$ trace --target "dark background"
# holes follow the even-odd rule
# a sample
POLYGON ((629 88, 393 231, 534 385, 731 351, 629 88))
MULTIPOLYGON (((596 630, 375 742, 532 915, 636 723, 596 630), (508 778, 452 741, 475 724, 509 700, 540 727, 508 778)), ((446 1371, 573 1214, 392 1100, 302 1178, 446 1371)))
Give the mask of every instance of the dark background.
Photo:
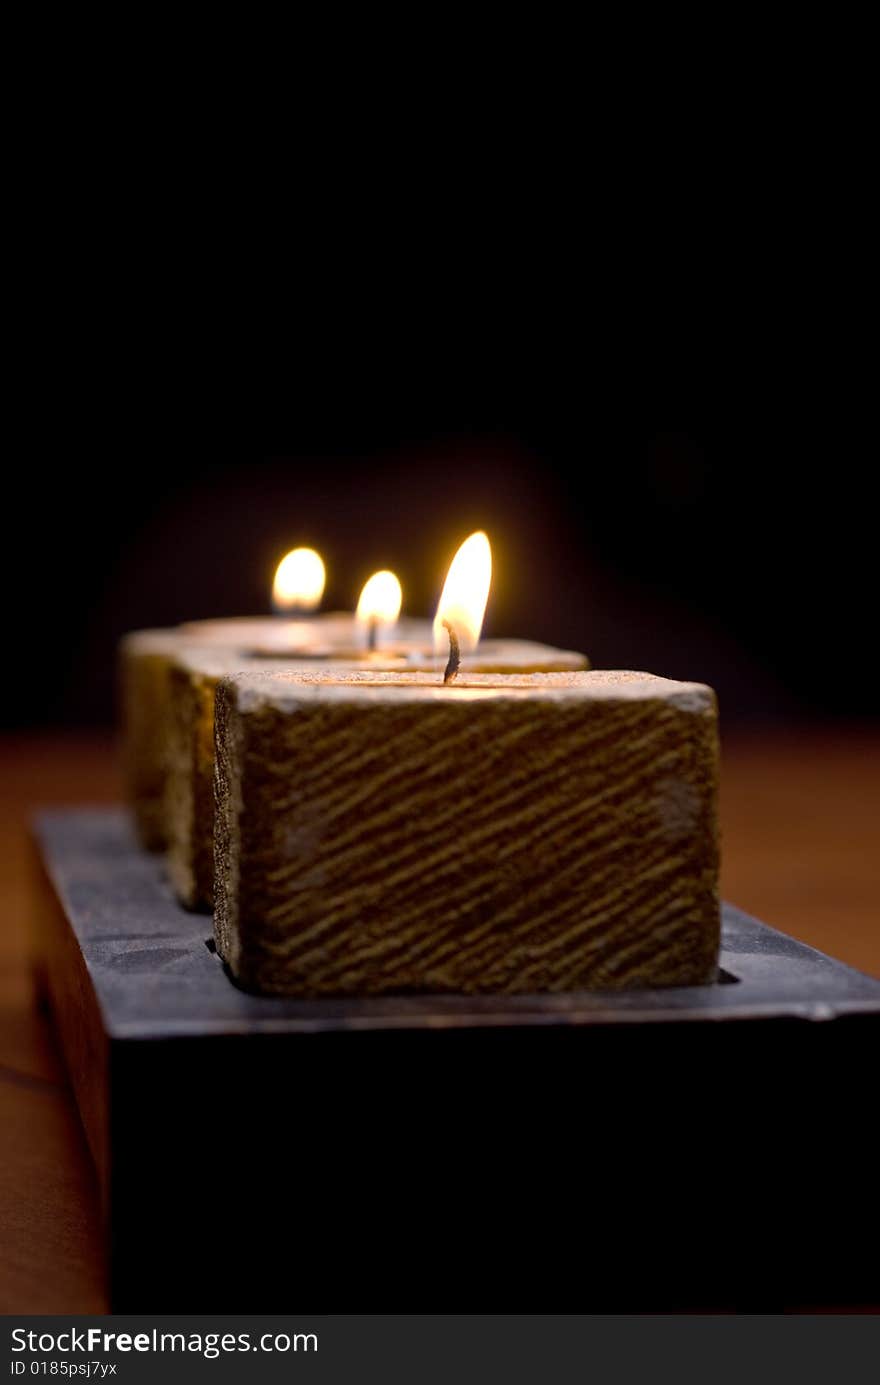
POLYGON ((372 333, 375 317, 346 335, 337 319, 294 357, 278 356, 267 373, 263 399, 232 390, 230 376, 186 375, 179 350, 169 372, 103 354, 96 380, 78 370, 51 401, 51 432, 9 465, 5 555, 9 665, 4 684, 4 722, 14 726, 109 723, 113 716, 114 649, 123 631, 213 615, 265 612, 274 564, 293 545, 309 542, 321 551, 329 567, 325 609, 352 607, 365 576, 382 565, 399 572, 408 614, 431 615, 456 545, 476 526, 490 533, 496 567, 484 631, 585 650, 595 666, 633 668, 711 682, 719 692, 725 725, 842 719, 860 722, 878 713, 876 690, 864 671, 874 646, 873 426, 826 323, 776 304, 755 318, 752 304, 682 320, 671 302, 636 319, 622 306, 613 336, 597 331, 559 302, 549 318, 447 317, 434 334, 372 333))

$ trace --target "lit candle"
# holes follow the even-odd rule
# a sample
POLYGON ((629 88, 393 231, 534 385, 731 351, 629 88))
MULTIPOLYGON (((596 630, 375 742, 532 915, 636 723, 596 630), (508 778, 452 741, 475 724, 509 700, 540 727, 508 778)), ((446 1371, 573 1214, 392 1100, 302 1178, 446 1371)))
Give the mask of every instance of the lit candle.
POLYGON ((181 899, 190 906, 210 904, 213 747, 213 694, 220 677, 274 660, 277 668, 299 662, 392 670, 443 670, 445 654, 436 634, 442 635, 450 654, 446 675, 477 672, 534 672, 576 670, 587 666, 585 655, 520 640, 479 640, 491 577, 491 552, 487 536, 480 531, 466 539, 451 562, 433 627, 427 620, 401 619, 402 594, 399 579, 387 569, 373 575, 362 590, 356 613, 317 613, 327 574, 321 556, 311 549, 295 549, 281 560, 273 580, 274 617, 240 617, 189 622, 173 630, 134 631, 121 644, 121 682, 125 784, 142 842, 152 850, 170 846, 173 877, 181 899), (289 619, 286 613, 295 610, 305 614, 289 619))
POLYGON ((356 619, 364 638, 367 649, 373 652, 377 647, 379 631, 392 629, 398 620, 402 604, 402 589, 398 577, 390 570, 380 570, 371 576, 362 589, 356 609, 356 619))
POLYGON ((299 546, 285 554, 277 564, 271 584, 271 604, 275 616, 225 617, 186 622, 178 628, 179 637, 187 643, 237 649, 247 653, 259 651, 308 657, 322 654, 335 644, 352 640, 354 627, 352 614, 343 612, 320 613, 319 609, 326 585, 326 566, 320 554, 314 549, 299 546))
POLYGON ((321 602, 326 582, 326 569, 321 557, 313 548, 299 547, 287 553, 278 564, 273 581, 273 606, 278 613, 285 613, 316 610, 321 602))
MULTIPOLYGON (((393 572, 374 573, 362 591, 357 613, 303 614, 297 619, 239 617, 188 622, 177 629, 181 642, 225 647, 256 658, 335 660, 358 660, 381 647, 381 660, 371 659, 372 666, 386 669, 443 670, 452 640, 442 621, 448 620, 458 641, 461 669, 471 672, 530 672, 573 671, 587 667, 587 658, 579 652, 555 649, 529 640, 501 638, 479 639, 492 573, 491 549, 487 535, 480 530, 467 538, 453 557, 433 624, 423 619, 384 616, 384 609, 393 609, 400 583, 393 572), (365 601, 378 603, 375 634, 371 636, 365 601), (461 604, 464 587, 472 588, 472 614, 465 614, 461 604)), ((273 603, 279 615, 295 607, 302 611, 323 592, 323 562, 314 550, 298 549, 283 558, 273 584, 273 603)))
POLYGON ((448 572, 433 625, 434 653, 441 654, 448 641, 449 655, 443 682, 451 682, 458 674, 462 652, 468 654, 477 650, 490 588, 492 565, 490 544, 485 532, 478 531, 465 540, 457 552, 448 572))
POLYGON ((317 996, 426 992, 505 993, 702 984, 715 980, 719 940, 716 705, 711 688, 626 671, 525 675, 465 675, 446 685, 435 674, 325 671, 242 673, 220 683, 216 705, 215 937, 219 953, 243 986, 276 995, 317 996))

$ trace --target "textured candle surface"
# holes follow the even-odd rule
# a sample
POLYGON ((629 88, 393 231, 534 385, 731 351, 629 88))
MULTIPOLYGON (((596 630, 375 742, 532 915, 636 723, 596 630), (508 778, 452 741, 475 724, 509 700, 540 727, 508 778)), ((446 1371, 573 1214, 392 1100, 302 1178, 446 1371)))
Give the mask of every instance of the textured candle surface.
MULTIPOLYGON (((192 622, 178 628, 138 631, 125 637, 120 648, 122 741, 125 789, 142 842, 151 850, 168 849, 172 880, 179 898, 189 907, 209 908, 212 901, 213 851, 213 697, 217 681, 224 674, 255 667, 365 667, 374 669, 443 668, 430 654, 431 622, 406 617, 380 633, 378 648, 370 654, 352 615, 330 613, 307 619, 237 618, 192 622)), ((492 671, 570 669, 586 667, 585 655, 521 640, 491 640, 463 660, 464 671, 492 671)))
POLYGON ((167 677, 167 714, 165 718, 166 743, 164 747, 164 824, 170 880, 178 897, 188 908, 210 909, 213 901, 214 759, 214 718, 215 690, 222 677, 241 671, 315 671, 313 661, 264 660, 233 650, 190 647, 178 650, 169 662, 167 677))
POLYGON ((216 722, 215 932, 219 951, 242 984, 268 992, 305 995, 366 994, 400 991, 516 992, 703 983, 714 979, 719 939, 717 804, 718 748, 715 697, 707 687, 625 671, 499 677, 471 675, 447 689, 427 675, 236 675, 218 688, 216 722))
MULTIPOLYGON (((262 646, 279 658, 286 644, 291 644, 290 660, 305 656, 311 648, 319 652, 325 662, 334 656, 334 650, 339 644, 349 649, 357 633, 353 616, 330 612, 307 620, 265 617, 238 617, 190 622, 178 627, 134 631, 122 638, 119 650, 119 695, 124 789, 141 842, 150 850, 160 850, 170 844, 168 782, 171 758, 179 753, 173 743, 175 715, 173 704, 172 669, 177 656, 204 655, 209 662, 212 656, 236 655, 240 668, 253 664, 254 650, 262 646)), ((430 639, 430 623, 409 621, 403 627, 408 635, 430 639)), ((222 671, 231 672, 233 665, 222 663, 222 671)))
MULTIPOLYGON (((164 768, 164 814, 162 821, 172 883, 179 899, 190 908, 209 909, 213 903, 214 755, 214 696, 219 679, 239 671, 283 671, 312 672, 327 665, 325 660, 291 660, 267 659, 236 650, 187 646, 171 657, 162 685, 168 704, 164 718, 165 740, 159 737, 159 750, 164 768)), ((494 642, 463 659, 463 670, 493 668, 496 661, 505 669, 520 659, 527 667, 556 659, 585 661, 585 657, 521 641, 494 642)), ((332 667, 338 672, 367 668, 371 671, 396 670, 404 661, 381 651, 370 654, 364 652, 360 660, 334 659, 332 667)))

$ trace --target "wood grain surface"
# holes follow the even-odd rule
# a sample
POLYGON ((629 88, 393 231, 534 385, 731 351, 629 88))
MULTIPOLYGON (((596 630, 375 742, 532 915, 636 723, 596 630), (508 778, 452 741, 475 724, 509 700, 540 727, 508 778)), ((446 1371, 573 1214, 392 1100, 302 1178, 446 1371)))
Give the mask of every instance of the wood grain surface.
MULTIPOLYGON (((47 1021, 35 1004, 29 957, 28 919, 32 886, 26 821, 31 808, 48 804, 114 802, 120 793, 109 738, 43 735, 0 739, 0 1238, 0 1313, 93 1313, 105 1310, 103 1246, 96 1187, 82 1132, 59 1065, 47 1021)), ((880 813, 880 731, 825 731, 757 736, 725 743, 722 778, 722 883, 724 896, 775 926, 867 972, 880 976, 880 885, 877 868, 880 813)))

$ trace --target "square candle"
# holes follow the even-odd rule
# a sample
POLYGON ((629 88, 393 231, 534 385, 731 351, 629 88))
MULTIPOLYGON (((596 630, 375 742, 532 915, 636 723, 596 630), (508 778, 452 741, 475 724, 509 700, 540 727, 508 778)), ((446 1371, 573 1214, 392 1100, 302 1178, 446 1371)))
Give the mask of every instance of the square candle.
POLYGON ((216 708, 215 933, 219 952, 240 984, 267 993, 307 996, 426 992, 502 993, 701 984, 715 979, 719 944, 717 704, 711 688, 631 671, 467 676, 444 688, 433 674, 242 673, 219 683, 216 708))
MULTIPOLYGON (((220 675, 260 666, 322 668, 330 664, 345 668, 430 670, 436 662, 430 652, 432 635, 430 622, 408 618, 399 621, 384 646, 372 653, 359 645, 353 616, 335 613, 294 621, 242 617, 198 622, 172 629, 141 630, 127 634, 120 646, 120 693, 124 785, 140 839, 150 850, 168 849, 175 888, 182 901, 193 908, 211 906, 213 809, 213 692, 220 675)), ((587 656, 526 641, 497 639, 485 641, 462 659, 462 671, 496 672, 569 670, 587 667, 587 656)))
POLYGON ((214 847, 214 707, 216 688, 222 678, 243 671, 315 671, 315 662, 266 660, 235 650, 191 646, 178 648, 167 664, 167 706, 165 715, 163 820, 169 876, 177 898, 189 908, 210 910, 213 899, 214 847))
POLYGON ((194 622, 182 627, 140 630, 125 635, 119 646, 118 672, 123 782, 139 839, 148 849, 158 851, 169 845, 168 808, 168 780, 172 755, 173 689, 172 670, 179 655, 241 654, 240 665, 245 668, 251 660, 249 651, 253 645, 268 645, 285 635, 292 643, 291 659, 314 648, 328 656, 337 641, 351 642, 352 618, 333 613, 303 621, 286 621, 267 618, 234 618, 194 622))

